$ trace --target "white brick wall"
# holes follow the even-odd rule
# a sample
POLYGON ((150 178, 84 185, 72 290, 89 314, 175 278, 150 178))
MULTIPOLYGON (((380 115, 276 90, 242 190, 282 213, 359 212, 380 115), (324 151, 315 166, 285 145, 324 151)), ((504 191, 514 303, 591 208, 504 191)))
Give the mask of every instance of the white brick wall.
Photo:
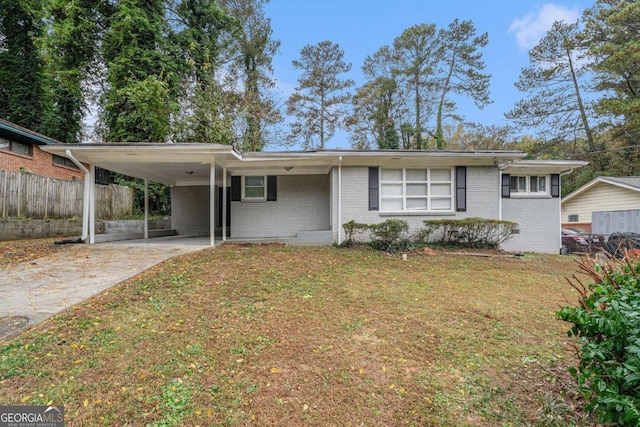
POLYGON ((520 232, 504 244, 503 248, 508 251, 536 252, 558 254, 561 245, 560 226, 560 198, 504 198, 503 203, 503 219, 520 224, 520 232))
POLYGON ((278 176, 277 201, 259 202, 231 202, 231 238, 267 238, 294 237, 298 231, 330 230, 330 180, 328 175, 296 175, 278 176))
POLYGON ((341 232, 341 241, 345 238, 342 224, 353 220, 357 222, 370 224, 383 222, 388 219, 400 219, 408 222, 411 234, 423 227, 423 221, 427 219, 448 218, 458 219, 470 217, 477 217, 498 219, 499 213, 499 176, 497 168, 491 167, 467 167, 467 211, 443 214, 403 215, 390 215, 375 211, 369 211, 368 192, 368 167, 342 167, 342 211, 341 220, 337 219, 338 213, 337 205, 338 199, 338 168, 333 169, 333 205, 332 214, 334 219, 333 224, 334 238, 337 242, 337 233, 341 232))
POLYGON ((210 216, 209 209, 209 186, 183 186, 171 188, 171 226, 179 235, 200 235, 204 236, 209 235, 209 229, 210 225, 209 220, 210 216))

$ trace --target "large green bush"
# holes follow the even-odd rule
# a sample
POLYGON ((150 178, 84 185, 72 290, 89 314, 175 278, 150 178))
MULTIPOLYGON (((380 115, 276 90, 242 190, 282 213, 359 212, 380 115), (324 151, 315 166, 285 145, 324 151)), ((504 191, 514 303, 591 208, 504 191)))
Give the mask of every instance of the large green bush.
POLYGON ((576 378, 580 391, 587 400, 586 410, 596 414, 600 423, 628 426, 640 426, 640 282, 638 277, 640 272, 640 261, 627 259, 620 261, 612 261, 602 266, 588 259, 579 264, 581 270, 592 278, 594 282, 586 287, 576 276, 568 281, 580 294, 578 307, 563 307, 557 313, 557 317, 573 324, 568 334, 578 339, 579 366, 570 368, 571 374, 576 378))
POLYGON ((369 229, 373 237, 372 244, 373 247, 393 253, 399 250, 406 249, 410 246, 410 242, 408 238, 408 233, 409 227, 406 221, 394 219, 389 219, 381 223, 369 225, 369 229))

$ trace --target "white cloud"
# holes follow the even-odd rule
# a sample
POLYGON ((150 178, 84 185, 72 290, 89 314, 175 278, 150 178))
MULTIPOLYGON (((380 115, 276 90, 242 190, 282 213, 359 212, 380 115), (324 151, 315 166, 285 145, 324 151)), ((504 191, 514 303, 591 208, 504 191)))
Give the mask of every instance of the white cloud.
POLYGON ((552 4, 545 4, 535 13, 528 14, 521 18, 515 18, 509 28, 509 32, 515 35, 519 48, 527 51, 534 47, 552 26, 555 21, 563 21, 567 23, 572 23, 576 21, 581 13, 575 8, 570 9, 564 6, 552 4))

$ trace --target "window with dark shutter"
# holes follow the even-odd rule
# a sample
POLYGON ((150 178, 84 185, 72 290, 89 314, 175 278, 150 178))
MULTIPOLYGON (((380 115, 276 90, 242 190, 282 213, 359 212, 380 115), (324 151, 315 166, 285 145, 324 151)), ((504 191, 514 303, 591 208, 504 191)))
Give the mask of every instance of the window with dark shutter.
POLYGON ((369 167, 369 211, 375 211, 379 210, 379 167, 369 167))
POLYGON ((510 197, 511 185, 511 178, 510 174, 503 174, 502 176, 501 189, 501 197, 504 198, 508 198, 510 197))
POLYGON ((551 174, 551 196, 555 198, 559 198, 560 196, 560 178, 559 174, 551 174))
POLYGON ((467 210, 466 201, 466 174, 467 168, 464 166, 457 166, 456 169, 456 211, 463 212, 467 210))

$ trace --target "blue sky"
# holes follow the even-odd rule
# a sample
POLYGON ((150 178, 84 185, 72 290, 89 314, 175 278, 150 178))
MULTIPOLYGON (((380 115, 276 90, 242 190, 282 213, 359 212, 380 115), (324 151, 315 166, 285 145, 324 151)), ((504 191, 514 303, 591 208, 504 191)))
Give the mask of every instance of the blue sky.
MULTIPOLYGON (((456 18, 473 22, 479 34, 489 32, 489 45, 482 50, 487 72, 491 74, 491 97, 494 103, 479 111, 471 102, 458 102, 458 113, 463 115, 469 120, 485 124, 505 124, 504 115, 522 95, 514 86, 523 67, 528 65, 528 52, 539 40, 556 20, 575 21, 584 9, 593 6, 594 0, 555 0, 549 3, 523 0, 451 0, 447 1, 413 0, 340 0, 309 1, 303 0, 271 0, 264 11, 271 20, 274 38, 281 41, 280 48, 274 59, 274 76, 277 81, 281 98, 286 99, 296 85, 299 72, 292 67, 291 61, 298 58, 303 46, 329 40, 340 45, 345 52, 345 61, 353 63, 349 76, 355 80, 357 87, 364 82, 360 68, 366 56, 375 53, 382 45, 388 45, 408 27, 422 23, 435 24, 439 28, 444 28, 456 18)), ((327 148, 351 148, 346 133, 338 133, 327 144, 327 148)))

